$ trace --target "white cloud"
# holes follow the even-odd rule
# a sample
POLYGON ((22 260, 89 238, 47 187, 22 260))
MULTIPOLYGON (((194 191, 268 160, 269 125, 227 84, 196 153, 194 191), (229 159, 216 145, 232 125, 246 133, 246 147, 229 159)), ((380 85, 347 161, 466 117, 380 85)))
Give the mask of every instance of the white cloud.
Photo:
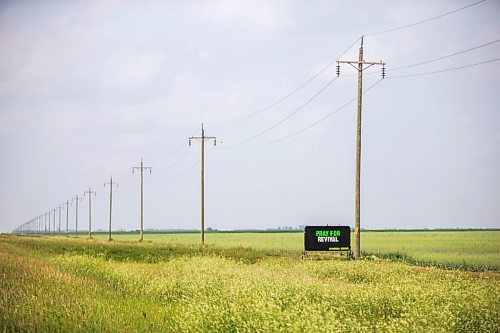
POLYGON ((211 22, 228 26, 246 26, 258 30, 271 31, 281 29, 291 24, 291 21, 286 17, 287 9, 284 2, 268 1, 223 0, 212 1, 204 2, 200 9, 200 15, 211 22))

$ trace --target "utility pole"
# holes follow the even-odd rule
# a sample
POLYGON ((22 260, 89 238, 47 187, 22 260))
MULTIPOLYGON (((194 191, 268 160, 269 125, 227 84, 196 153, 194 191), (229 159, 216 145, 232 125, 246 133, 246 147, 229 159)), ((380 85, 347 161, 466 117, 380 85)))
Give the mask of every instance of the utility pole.
POLYGON ((133 174, 135 169, 136 169, 140 170, 141 176, 141 208, 140 221, 141 227, 140 234, 140 238, 139 242, 142 242, 143 240, 143 233, 144 235, 143 228, 143 174, 144 170, 149 169, 151 175, 152 168, 150 167, 144 167, 143 164, 143 160, 141 157, 141 163, 139 167, 132 167, 133 174))
POLYGON ((60 204, 57 208, 59 213, 58 224, 58 233, 62 232, 61 231, 61 211, 62 207, 60 204))
POLYGON ((201 142, 201 244, 204 245, 204 189, 204 144, 206 140, 214 140, 214 146, 216 146, 216 136, 205 136, 203 122, 202 124, 201 133, 201 137, 189 137, 189 146, 191 146, 191 140, 196 140, 201 142))
POLYGON ((65 204, 64 202, 63 205, 66 205, 66 235, 68 238, 69 234, 69 207, 70 203, 68 199, 65 204))
POLYGON ((50 236, 51 228, 51 211, 49 211, 48 214, 48 233, 50 236))
POLYGON ((85 192, 84 193, 84 197, 87 193, 88 194, 89 200, 89 239, 92 238, 91 227, 91 196, 92 194, 96 195, 96 192, 91 190, 90 186, 89 189, 89 190, 85 192))
POLYGON ((361 45, 359 49, 359 54, 358 61, 353 60, 351 61, 337 61, 337 76, 340 76, 340 65, 338 64, 344 63, 348 64, 355 68, 358 72, 358 87, 357 110, 357 120, 356 143, 356 163, 355 186, 355 232, 354 230, 355 245, 354 258, 356 259, 360 257, 360 190, 361 156, 361 136, 362 114, 362 89, 363 71, 368 68, 374 65, 382 65, 382 78, 385 78, 385 63, 381 61, 379 62, 374 62, 364 61, 363 56, 363 35, 361 38, 361 45))
POLYGON ((54 208, 53 211, 53 233, 55 236, 56 232, 56 208, 54 208))
MULTIPOLYGON (((113 183, 112 176, 110 177, 110 181, 111 182, 103 184, 105 188, 108 184, 110 188, 110 197, 109 216, 109 234, 108 241, 112 241, 111 232, 112 210, 112 195, 113 185, 116 185, 117 189, 118 187, 118 183, 113 183)), ((142 192, 142 188, 141 186, 141 190, 142 192)), ((141 224, 142 226, 142 223, 141 224)))
POLYGON ((83 198, 79 198, 78 193, 75 198, 72 199, 72 201, 75 200, 76 206, 75 205, 76 210, 75 215, 75 236, 79 235, 78 234, 78 205, 79 201, 83 201, 83 198))

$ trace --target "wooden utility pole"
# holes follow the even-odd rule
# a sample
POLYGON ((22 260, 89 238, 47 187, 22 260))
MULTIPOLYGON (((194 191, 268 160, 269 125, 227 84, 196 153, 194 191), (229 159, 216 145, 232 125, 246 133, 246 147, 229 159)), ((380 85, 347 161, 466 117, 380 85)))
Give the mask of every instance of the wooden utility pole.
POLYGON ((58 233, 62 232, 61 231, 61 212, 62 206, 60 205, 57 207, 59 215, 58 222, 58 233))
POLYGON ((92 238, 91 227, 91 196, 92 194, 96 195, 96 192, 91 190, 90 186, 89 189, 89 190, 85 192, 84 193, 84 197, 87 193, 88 194, 89 200, 89 236, 87 237, 92 238))
POLYGON ((118 183, 113 183, 112 176, 110 177, 110 181, 109 183, 105 183, 104 186, 105 188, 107 184, 108 185, 110 186, 110 197, 109 216, 109 234, 108 241, 112 241, 111 232, 112 210, 112 199, 113 185, 116 185, 118 189, 118 183))
POLYGON ((337 75, 340 76, 340 63, 346 63, 354 67, 358 72, 358 87, 357 110, 357 120, 356 143, 356 164, 355 187, 355 229, 354 233, 355 241, 355 245, 354 258, 356 259, 360 257, 360 196, 361 152, 361 140, 362 118, 362 88, 363 70, 364 70, 374 65, 382 65, 382 79, 385 75, 385 63, 381 61, 379 62, 369 62, 363 60, 363 35, 361 38, 361 45, 359 49, 359 54, 358 61, 337 61, 337 75), (353 65, 357 63, 357 67, 353 65), (364 65, 369 65, 365 67, 364 65))
POLYGON ((79 235, 78 234, 78 210, 79 202, 83 201, 83 198, 79 198, 78 193, 75 198, 72 199, 72 202, 74 199, 76 204, 75 209, 76 207, 75 216, 75 236, 79 235))
POLYGON ((53 233, 55 236, 56 232, 56 208, 54 208, 53 211, 53 233))
POLYGON ((152 168, 150 167, 144 167, 143 164, 143 160, 141 157, 141 163, 139 167, 134 167, 132 168, 133 174, 135 169, 141 170, 140 171, 141 177, 141 203, 140 222, 141 228, 140 233, 140 237, 139 242, 142 242, 143 240, 143 233, 144 235, 143 226, 143 174, 144 170, 149 169, 151 175, 151 172, 152 168))
POLYGON ((69 236, 69 207, 70 203, 68 199, 63 205, 66 205, 66 236, 69 236))
POLYGON ((216 137, 212 136, 205 136, 203 122, 202 124, 201 133, 201 137, 189 137, 189 146, 191 146, 191 140, 196 140, 201 142, 201 244, 204 245, 204 189, 204 144, 206 140, 214 140, 214 147, 216 144, 216 137))

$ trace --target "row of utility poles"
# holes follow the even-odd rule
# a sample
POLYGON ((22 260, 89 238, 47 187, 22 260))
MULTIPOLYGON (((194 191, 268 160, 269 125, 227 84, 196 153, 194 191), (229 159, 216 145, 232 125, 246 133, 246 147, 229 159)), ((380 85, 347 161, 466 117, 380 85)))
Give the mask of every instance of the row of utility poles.
MULTIPOLYGON (((358 76, 357 116, 356 137, 356 161, 355 184, 355 212, 354 225, 355 223, 354 233, 355 245, 354 258, 360 258, 360 234, 361 230, 360 221, 360 210, 361 204, 360 200, 361 176, 361 139, 362 119, 363 71, 372 66, 378 65, 382 66, 382 80, 385 76, 385 63, 381 61, 377 62, 371 61, 365 61, 363 57, 363 37, 362 35, 358 56, 358 60, 350 60, 346 61, 342 60, 337 60, 337 76, 340 76, 340 64, 349 64, 357 70, 358 76)), ((214 140, 214 147, 216 144, 216 137, 212 136, 205 136, 203 124, 202 123, 201 136, 195 136, 189 137, 189 146, 193 140, 201 141, 201 243, 204 244, 204 145, 207 140, 214 140)), ((141 171, 141 228, 140 241, 143 241, 143 172, 148 169, 151 173, 151 167, 144 167, 141 158, 141 165, 132 169, 141 171)), ((94 193, 90 189, 85 193, 89 195, 89 237, 91 237, 91 229, 90 225, 91 213, 91 194, 94 193)), ((111 217, 112 193, 113 183, 111 178, 110 184, 110 221, 109 238, 111 241, 111 217)), ((55 208, 54 210, 54 230, 55 228, 55 208)), ((59 230, 60 228, 60 211, 59 213, 59 230)), ((23 225, 20 231, 27 226, 23 225)), ((50 220, 51 212, 48 215, 50 220)), ((49 224, 49 233, 50 231, 50 222, 49 224)))
MULTIPOLYGON (((69 226, 69 207, 75 202, 75 236, 78 236, 78 214, 79 203, 82 202, 84 197, 88 196, 88 238, 92 238, 92 195, 96 196, 96 192, 90 188, 84 192, 84 196, 81 197, 77 194, 72 200, 68 200, 60 206, 25 223, 15 230, 14 233, 48 234, 61 234, 61 209, 66 208, 66 236, 70 235, 69 226), (59 228, 57 232, 55 226, 55 212, 57 208, 59 211, 59 228), (54 216, 53 228, 50 227, 51 215, 54 216)), ((110 190, 109 207, 109 235, 108 240, 112 241, 112 236, 111 232, 112 228, 112 211, 113 189, 114 186, 118 187, 118 183, 114 182, 111 175, 109 183, 105 183, 104 186, 109 185, 110 190)), ((143 196, 143 182, 142 171, 141 173, 141 236, 140 241, 144 240, 143 239, 142 200, 143 196)))
MULTIPOLYGON (((66 235, 69 236, 69 207, 75 201, 75 235, 78 236, 78 205, 84 198, 77 196, 70 201, 68 200, 61 206, 44 214, 38 216, 22 225, 13 232, 18 233, 36 233, 55 234, 55 211, 59 208, 59 228, 57 233, 61 234, 61 212, 62 206, 66 205, 66 235), (50 227, 50 221, 53 214, 53 228, 50 227)), ((191 145, 191 141, 196 140, 201 142, 201 244, 204 245, 204 165, 205 151, 204 153, 205 141, 210 140, 214 140, 214 147, 216 144, 216 137, 212 136, 205 136, 204 130, 204 126, 202 123, 201 132, 201 136, 193 136, 188 138, 189 147, 191 145)), ((140 172, 140 236, 139 241, 142 242, 144 238, 144 224, 143 220, 144 194, 144 171, 152 172, 152 168, 144 165, 142 158, 140 165, 136 167, 132 167, 132 173, 135 173, 136 170, 140 172)), ((118 183, 114 182, 111 175, 109 182, 104 184, 104 187, 109 186, 109 231, 108 240, 112 241, 112 212, 113 190, 114 186, 118 187, 118 183)), ((88 219, 88 238, 92 238, 92 195, 96 196, 96 192, 90 188, 83 195, 88 197, 88 219)))

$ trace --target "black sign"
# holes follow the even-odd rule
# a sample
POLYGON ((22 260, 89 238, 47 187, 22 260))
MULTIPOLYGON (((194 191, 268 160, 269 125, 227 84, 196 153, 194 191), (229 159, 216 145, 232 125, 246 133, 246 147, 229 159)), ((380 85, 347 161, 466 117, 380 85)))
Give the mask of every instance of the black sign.
POLYGON ((351 238, 349 226, 306 226, 304 233, 304 247, 305 251, 350 251, 350 240, 351 238))

